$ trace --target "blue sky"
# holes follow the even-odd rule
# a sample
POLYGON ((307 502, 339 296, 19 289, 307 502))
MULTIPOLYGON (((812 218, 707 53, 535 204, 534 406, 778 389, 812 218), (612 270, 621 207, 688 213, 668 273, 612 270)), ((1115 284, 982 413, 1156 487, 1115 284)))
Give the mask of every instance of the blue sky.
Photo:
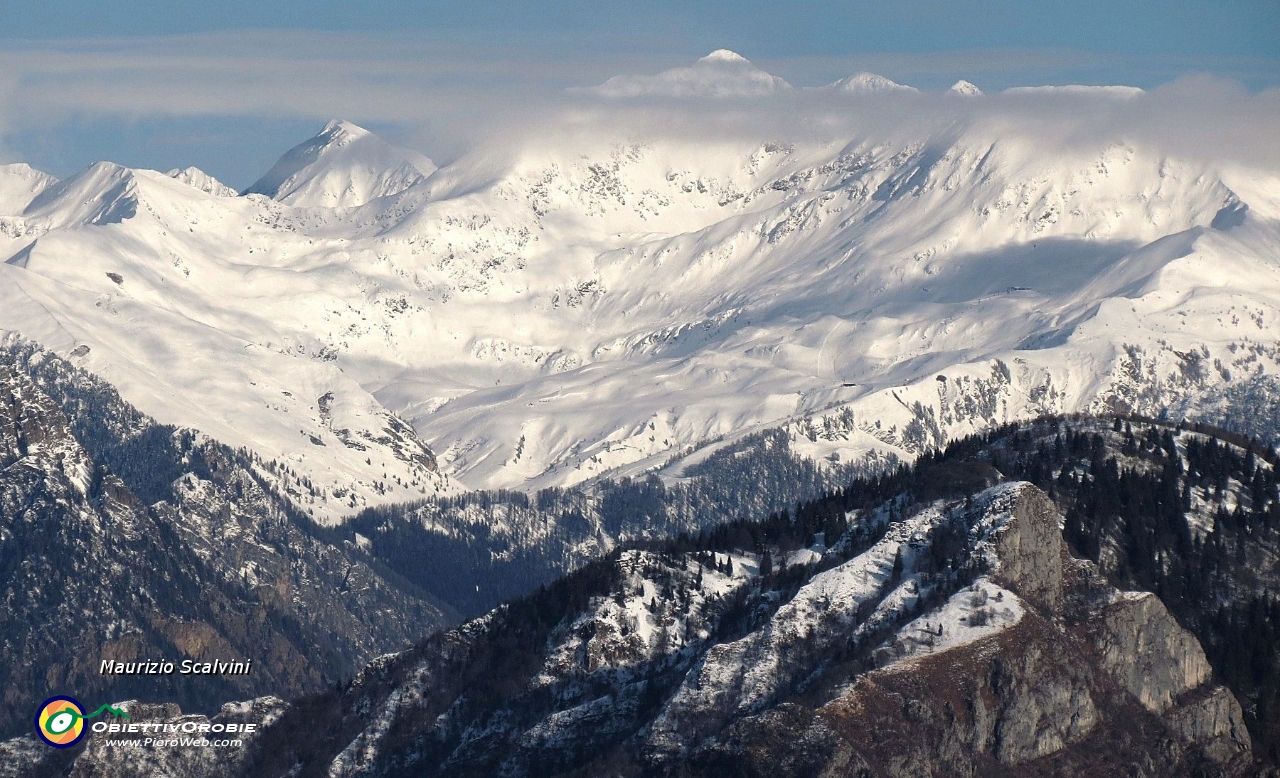
POLYGON ((0 6, 0 155, 64 175, 100 158, 159 169, 195 163, 237 187, 245 187, 280 154, 332 116, 350 118, 442 159, 459 151, 472 116, 524 107, 568 87, 593 85, 619 73, 650 73, 685 64, 716 48, 730 48, 796 85, 821 84, 864 68, 925 89, 939 89, 963 77, 990 91, 1016 85, 1066 83, 1123 83, 1149 88, 1189 74, 1208 73, 1236 80, 1252 92, 1280 86, 1280 3, 1274 0, 1025 2, 917 0, 913 2, 560 2, 311 2, 224 0, 218 3, 124 2, 117 0, 10 0, 0 6))

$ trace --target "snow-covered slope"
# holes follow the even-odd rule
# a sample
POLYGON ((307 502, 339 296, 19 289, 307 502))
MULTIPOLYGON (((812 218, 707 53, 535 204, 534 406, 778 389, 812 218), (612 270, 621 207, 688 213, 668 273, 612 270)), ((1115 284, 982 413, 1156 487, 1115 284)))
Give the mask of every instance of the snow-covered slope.
MULTIPOLYGON (((107 378, 152 413, 282 463, 315 487, 317 493, 301 499, 301 507, 328 521, 374 502, 414 499, 457 488, 436 472, 435 458, 405 422, 396 417, 333 362, 336 354, 308 334, 311 316, 356 315, 341 302, 350 276, 337 269, 310 274, 255 265, 254 258, 288 230, 264 223, 280 216, 282 207, 263 199, 217 197, 159 173, 101 163, 45 191, 28 208, 23 219, 27 244, 0 267, 11 287, 0 293, 0 327, 21 332, 107 378), (309 299, 283 327, 270 322, 292 302, 309 299)), ((296 237, 280 246, 285 249, 312 239, 296 237)))
MULTIPOLYGON (((1279 372, 1280 170, 1179 158, 1156 144, 1115 134, 1048 132, 1035 115, 983 108, 1050 101, 1081 114, 1117 102, 1111 91, 995 96, 977 102, 921 94, 904 101, 767 86, 754 65, 718 51, 687 69, 607 82, 608 100, 587 92, 573 96, 598 107, 560 128, 475 151, 427 177, 365 150, 386 148, 375 137, 341 122, 289 153, 258 187, 277 197, 218 198, 161 174, 101 164, 46 190, 6 226, 8 261, 0 267, 0 328, 18 330, 103 375, 146 413, 288 462, 327 494, 309 507, 330 521, 355 507, 467 487, 537 488, 656 468, 677 479, 688 456, 753 430, 787 423, 805 454, 847 460, 873 449, 909 457, 949 437, 1040 412, 1120 408, 1195 413, 1229 387, 1279 372), (673 121, 628 123, 628 94, 648 100, 658 95, 754 94, 762 112, 779 99, 795 114, 708 132, 673 121), (808 122, 804 100, 839 103, 838 121, 808 122), (886 122, 878 114, 908 102, 914 121, 886 122)), ((715 100, 675 101, 695 117, 715 100)))
POLYGON ((362 205, 374 199, 396 194, 425 179, 436 168, 429 159, 419 154, 395 148, 363 128, 349 122, 335 120, 328 123, 318 135, 288 151, 274 167, 245 192, 262 194, 289 205, 305 207, 345 207, 362 205))

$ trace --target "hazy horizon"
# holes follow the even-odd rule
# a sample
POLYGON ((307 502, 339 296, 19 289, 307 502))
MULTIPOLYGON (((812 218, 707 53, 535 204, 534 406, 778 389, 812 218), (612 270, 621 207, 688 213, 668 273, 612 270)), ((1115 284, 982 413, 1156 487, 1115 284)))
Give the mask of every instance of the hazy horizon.
POLYGON ((959 8, 932 0, 890 5, 809 2, 780 9, 767 4, 660 3, 642 8, 599 8, 573 2, 478 9, 462 3, 388 3, 371 10, 335 3, 221 4, 216 8, 175 9, 148 3, 94 3, 75 1, 4 9, 0 55, 0 161, 23 161, 62 178, 99 159, 158 169, 196 165, 237 188, 247 187, 289 147, 313 134, 330 118, 348 119, 446 163, 471 146, 476 129, 537 115, 615 76, 647 76, 690 65, 713 49, 731 49, 796 87, 815 87, 864 70, 933 93, 962 78, 992 94, 1014 86, 1124 84, 1149 90, 1213 78, 1224 92, 1266 101, 1280 83, 1280 49, 1272 32, 1280 26, 1280 8, 1265 2, 1132 4, 1121 10, 1099 2, 1065 8, 982 2, 959 8))

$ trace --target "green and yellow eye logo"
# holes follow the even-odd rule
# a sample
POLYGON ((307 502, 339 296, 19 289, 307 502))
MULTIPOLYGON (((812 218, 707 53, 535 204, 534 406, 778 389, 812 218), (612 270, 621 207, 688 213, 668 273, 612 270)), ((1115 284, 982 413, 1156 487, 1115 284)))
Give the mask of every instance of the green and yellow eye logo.
POLYGON ((57 696, 47 699, 39 708, 35 718, 36 732, 45 743, 56 748, 67 748, 76 744, 85 734, 85 720, 99 715, 105 711, 115 716, 130 717, 122 710, 105 704, 92 714, 85 715, 82 706, 76 699, 65 696, 57 696))

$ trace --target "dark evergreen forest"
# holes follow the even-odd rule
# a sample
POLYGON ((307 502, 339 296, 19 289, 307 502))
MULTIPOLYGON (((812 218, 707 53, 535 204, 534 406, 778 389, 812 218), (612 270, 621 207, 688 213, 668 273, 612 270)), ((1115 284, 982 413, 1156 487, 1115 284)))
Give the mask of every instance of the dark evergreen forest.
POLYGON ((598 481, 588 489, 544 489, 533 495, 511 491, 476 492, 410 504, 367 509, 333 532, 333 537, 350 540, 358 533, 371 541, 370 553, 409 581, 441 598, 464 615, 475 616, 604 554, 611 544, 659 540, 734 521, 769 515, 829 492, 863 473, 852 465, 821 466, 793 452, 787 432, 770 429, 723 448, 689 469, 680 482, 670 486, 656 476, 598 481))
POLYGON ((1029 480, 1045 489, 1065 509, 1065 536, 1076 556, 1093 560, 1118 587, 1155 592, 1180 622, 1198 637, 1218 675, 1240 698, 1257 750, 1273 763, 1280 762, 1280 569, 1276 568, 1280 539, 1280 498, 1277 494, 1276 452, 1254 440, 1203 425, 1179 426, 1147 420, 1113 420, 1110 436, 1050 420, 1002 434, 986 449, 990 463, 1009 478, 1029 480), (1195 531, 1191 521, 1199 520, 1204 531, 1195 531))

